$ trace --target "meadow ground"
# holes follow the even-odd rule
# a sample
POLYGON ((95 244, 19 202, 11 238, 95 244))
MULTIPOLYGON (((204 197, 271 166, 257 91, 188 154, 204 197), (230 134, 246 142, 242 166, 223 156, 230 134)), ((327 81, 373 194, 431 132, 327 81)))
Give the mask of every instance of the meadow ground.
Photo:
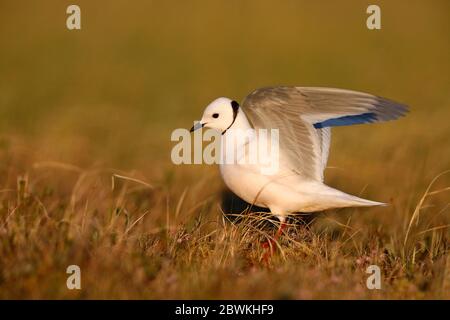
POLYGON ((0 298, 116 298, 159 299, 182 298, 273 298, 450 299, 450 172, 450 89, 449 1, 381 1, 383 27, 379 32, 365 29, 365 1, 326 2, 314 4, 304 1, 193 2, 185 3, 129 2, 81 1, 82 31, 65 30, 65 8, 71 3, 34 1, 20 8, 16 1, 2 1, 0 15, 0 298), (350 88, 385 96, 411 106, 408 116, 396 122, 334 129, 326 181, 329 185, 364 198, 391 203, 388 207, 365 209, 345 209, 318 214, 308 226, 289 226, 269 264, 260 262, 264 252, 259 243, 273 234, 274 229, 261 227, 261 216, 247 214, 238 224, 229 223, 220 208, 223 185, 216 167, 204 165, 174 166, 170 160, 170 132, 179 127, 189 128, 208 102, 221 95, 239 100, 256 87, 280 84, 350 88), (382 290, 367 290, 365 269, 375 263, 382 271, 382 290), (82 290, 66 289, 66 267, 80 265, 82 290))

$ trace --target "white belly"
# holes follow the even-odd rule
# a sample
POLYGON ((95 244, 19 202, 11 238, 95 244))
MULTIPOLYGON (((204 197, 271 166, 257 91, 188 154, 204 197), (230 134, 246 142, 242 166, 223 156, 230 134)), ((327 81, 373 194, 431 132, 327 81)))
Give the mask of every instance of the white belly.
MULTIPOLYGON (((284 216, 290 213, 322 211, 331 208, 343 207, 356 204, 354 200, 348 199, 348 195, 324 185, 321 181, 305 180, 299 175, 294 173, 290 168, 289 164, 284 162, 283 154, 280 153, 275 172, 267 173, 267 163, 274 163, 272 158, 258 158, 257 162, 245 161, 241 162, 239 161, 247 159, 248 151, 261 141, 257 137, 240 144, 241 152, 233 162, 223 162, 220 165, 220 171, 223 179, 228 188, 241 198, 247 202, 262 207, 269 208, 272 213, 280 217, 284 216)), ((238 136, 234 136, 228 131, 225 136, 222 136, 222 154, 227 154, 230 149, 225 148, 224 139, 234 139, 238 136)))
POLYGON ((258 167, 254 165, 226 164, 220 166, 220 172, 225 183, 234 193, 247 202, 262 207, 269 208, 274 214, 283 215, 292 212, 297 212, 301 201, 301 196, 297 191, 283 184, 289 177, 269 176, 261 174, 258 167))
MULTIPOLYGON (((241 153, 231 162, 227 162, 220 164, 220 171, 223 179, 228 188, 241 198, 247 202, 262 207, 270 208, 271 212, 277 215, 284 215, 291 212, 298 212, 300 199, 299 194, 292 186, 297 184, 298 177, 289 170, 283 170, 284 165, 281 158, 271 158, 271 154, 257 154, 256 161, 249 161, 249 150, 259 150, 260 139, 254 137, 245 144, 240 145, 241 153), (241 164, 239 160, 244 160, 241 164)), ((225 149, 224 140, 222 140, 222 151, 225 155, 231 149, 225 149)), ((224 136, 228 139, 235 139, 231 132, 224 136)), ((262 145, 271 145, 263 141, 262 145)))

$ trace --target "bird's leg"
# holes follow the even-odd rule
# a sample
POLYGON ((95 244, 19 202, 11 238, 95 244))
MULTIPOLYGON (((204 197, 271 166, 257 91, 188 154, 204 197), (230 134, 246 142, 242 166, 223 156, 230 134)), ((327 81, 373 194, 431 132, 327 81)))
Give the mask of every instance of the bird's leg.
POLYGON ((278 239, 281 235, 286 227, 285 220, 284 218, 280 218, 280 225, 278 229, 273 238, 268 239, 267 241, 263 242, 262 247, 267 250, 264 254, 262 259, 267 263, 274 250, 276 243, 278 239))
POLYGON ((274 236, 274 237, 269 239, 262 244, 263 248, 267 248, 274 247, 276 242, 283 232, 287 225, 283 222, 281 222, 280 226, 274 236))

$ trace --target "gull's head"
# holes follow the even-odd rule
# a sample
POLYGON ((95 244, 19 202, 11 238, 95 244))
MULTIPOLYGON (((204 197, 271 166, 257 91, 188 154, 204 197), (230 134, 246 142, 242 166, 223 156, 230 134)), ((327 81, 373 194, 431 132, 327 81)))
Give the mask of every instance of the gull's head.
POLYGON ((191 132, 203 127, 215 129, 224 133, 234 122, 238 112, 239 104, 235 101, 228 98, 222 97, 216 99, 209 104, 206 108, 203 114, 202 119, 191 128, 191 132))

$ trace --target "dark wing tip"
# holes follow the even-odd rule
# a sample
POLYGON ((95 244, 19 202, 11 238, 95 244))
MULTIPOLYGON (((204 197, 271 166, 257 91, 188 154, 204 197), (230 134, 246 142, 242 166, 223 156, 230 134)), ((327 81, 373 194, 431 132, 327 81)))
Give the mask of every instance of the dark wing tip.
POLYGON ((376 97, 376 101, 373 106, 376 114, 379 121, 385 121, 394 120, 404 116, 411 110, 408 105, 400 103, 384 98, 380 97, 376 97))

